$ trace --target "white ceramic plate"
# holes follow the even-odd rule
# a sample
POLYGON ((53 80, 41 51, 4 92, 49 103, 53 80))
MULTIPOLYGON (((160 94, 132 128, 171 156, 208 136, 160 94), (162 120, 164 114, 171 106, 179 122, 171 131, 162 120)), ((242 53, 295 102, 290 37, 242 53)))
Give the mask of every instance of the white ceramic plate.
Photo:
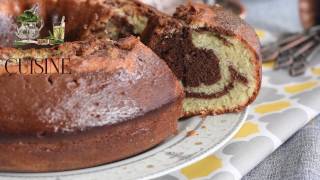
POLYGON ((240 128, 246 119, 247 113, 246 111, 238 114, 228 114, 217 116, 209 116, 205 118, 197 117, 190 118, 180 122, 179 125, 179 133, 174 137, 146 152, 131 158, 110 164, 100 166, 81 170, 52 173, 40 173, 36 174, 26 173, 0 173, 0 179, 19 180, 44 180, 122 180, 147 179, 156 178, 189 165, 216 151, 220 148, 232 138, 240 128), (190 137, 190 132, 195 132, 190 137))

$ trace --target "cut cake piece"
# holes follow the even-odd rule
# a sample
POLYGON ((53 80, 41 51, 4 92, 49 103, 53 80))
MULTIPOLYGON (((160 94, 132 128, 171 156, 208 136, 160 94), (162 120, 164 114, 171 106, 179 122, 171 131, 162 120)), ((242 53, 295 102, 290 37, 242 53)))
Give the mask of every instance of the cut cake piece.
POLYGON ((189 4, 178 7, 174 15, 174 20, 169 20, 166 18, 158 20, 159 23, 154 27, 151 37, 146 44, 157 53, 160 57, 164 59, 175 74, 181 81, 184 86, 186 95, 183 106, 185 116, 199 115, 218 114, 229 112, 238 112, 242 110, 255 99, 259 91, 261 83, 261 71, 260 44, 255 32, 250 26, 237 16, 224 10, 219 6, 210 6, 203 4, 189 4))
MULTIPOLYGON (((165 61, 184 86, 184 90, 186 94, 183 107, 185 117, 202 114, 220 114, 230 112, 237 112, 241 111, 255 99, 259 91, 261 82, 261 71, 260 44, 255 32, 250 26, 239 17, 231 13, 226 11, 218 5, 210 6, 198 3, 179 6, 173 16, 166 15, 149 6, 137 1, 114 0, 104 1, 105 9, 108 9, 105 18, 101 18, 103 27, 96 28, 107 32, 107 36, 116 39, 130 35, 140 36, 140 39, 165 61)), ((90 32, 100 32, 95 29, 90 32)))

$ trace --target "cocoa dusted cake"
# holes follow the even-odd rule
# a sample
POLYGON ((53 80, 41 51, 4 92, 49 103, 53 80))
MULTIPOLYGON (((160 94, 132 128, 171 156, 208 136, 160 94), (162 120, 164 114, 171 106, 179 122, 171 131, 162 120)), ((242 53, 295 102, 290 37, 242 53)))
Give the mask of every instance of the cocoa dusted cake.
POLYGON ((177 120, 181 117, 203 114, 217 114, 227 112, 238 112, 255 99, 260 86, 260 66, 259 43, 253 30, 239 18, 226 12, 217 6, 210 7, 202 4, 190 4, 179 7, 173 17, 164 14, 149 6, 137 1, 117 0, 0 0, 0 127, 0 171, 37 172, 57 171, 84 168, 103 164, 123 159, 150 149, 176 133, 177 129, 177 120), (45 37, 55 18, 65 16, 65 43, 48 47, 28 46, 17 48, 12 46, 16 39, 15 18, 26 10, 32 8, 35 4, 39 5, 40 14, 44 21, 44 27, 40 34, 45 37), (45 59, 54 64, 59 64, 61 59, 65 59, 62 70, 55 73, 44 73, 47 61, 31 63, 33 59, 45 59))
MULTIPOLYGON (((11 1, 1 2, 1 31, 2 35, 0 53, 0 135, 0 171, 29 172, 40 172, 70 170, 95 166, 122 159, 145 151, 160 143, 177 132, 177 120, 182 116, 182 105, 183 91, 179 82, 164 61, 134 37, 129 37, 115 42, 110 40, 97 38, 78 41, 69 35, 73 35, 73 24, 68 23, 69 18, 73 17, 73 13, 65 13, 68 28, 65 36, 71 41, 57 46, 46 48, 34 48, 20 49, 6 46, 10 40, 11 31, 4 24, 3 19, 10 20, 11 16, 31 7, 35 1, 11 1), (33 73, 31 73, 32 66, 29 60, 50 58, 58 66, 61 57, 69 60, 64 62, 64 74, 57 73, 40 74, 41 66, 33 67, 33 73), (24 60, 19 62, 13 60, 24 60), (19 74, 20 69, 23 74, 19 74)), ((45 5, 59 12, 59 8, 65 8, 72 4, 75 14, 81 13, 77 11, 85 4, 67 0, 63 6, 52 4, 48 1, 40 1, 42 14, 49 12, 45 5)), ((50 13, 43 17, 50 19, 50 13)), ((58 0, 57 4, 63 2, 58 0)))

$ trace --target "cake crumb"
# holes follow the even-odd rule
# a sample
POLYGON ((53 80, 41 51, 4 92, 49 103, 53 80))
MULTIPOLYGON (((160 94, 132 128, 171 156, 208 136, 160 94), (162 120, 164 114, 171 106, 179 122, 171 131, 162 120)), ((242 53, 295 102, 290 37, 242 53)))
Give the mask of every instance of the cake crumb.
POLYGON ((152 165, 147 165, 147 168, 154 168, 154 166, 152 165))
POLYGON ((195 136, 198 135, 197 131, 193 130, 187 132, 187 137, 195 136))
POLYGON ((200 115, 201 120, 205 120, 206 119, 208 115, 204 113, 200 115))
POLYGON ((204 143, 200 142, 196 142, 195 145, 202 145, 204 143))

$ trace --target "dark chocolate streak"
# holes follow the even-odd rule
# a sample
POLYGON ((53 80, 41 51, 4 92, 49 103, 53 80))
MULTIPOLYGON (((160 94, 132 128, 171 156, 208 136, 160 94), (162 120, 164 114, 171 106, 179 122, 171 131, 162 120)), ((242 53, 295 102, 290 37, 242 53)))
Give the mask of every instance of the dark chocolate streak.
POLYGON ((247 78, 242 75, 238 72, 231 66, 229 66, 229 70, 231 74, 232 79, 231 80, 228 84, 228 85, 225 86, 223 90, 215 93, 209 94, 202 93, 186 92, 185 91, 186 97, 190 97, 202 99, 211 99, 218 98, 225 95, 231 90, 234 88, 234 82, 237 81, 242 83, 246 85, 248 84, 248 82, 247 78))
MULTIPOLYGON (((195 47, 192 41, 192 30, 188 28, 183 28, 180 32, 172 35, 171 38, 162 37, 160 42, 157 47, 153 49, 156 53, 164 59, 175 74, 182 82, 186 87, 197 87, 202 84, 209 86, 214 84, 221 80, 221 76, 218 57, 214 54, 213 50, 204 49, 195 47)), ((226 94, 234 88, 234 81, 240 82, 247 85, 248 81, 247 78, 242 75, 233 67, 229 65, 229 70, 232 77, 231 81, 224 87, 222 91, 210 94, 189 92, 185 91, 186 97, 192 97, 196 98, 207 99, 218 98, 226 94)), ((234 45, 225 38, 217 33, 215 36, 223 42, 225 46, 230 46, 234 45)), ((206 29, 198 29, 197 32, 209 31, 206 29)))
POLYGON ((197 87, 202 84, 209 85, 213 84, 217 82, 221 79, 220 69, 219 65, 219 61, 217 57, 212 50, 208 49, 204 49, 195 47, 192 41, 192 30, 188 28, 183 28, 179 33, 175 33, 169 38, 165 36, 160 38, 161 40, 157 47, 153 49, 159 56, 163 58, 176 75, 182 82, 184 86, 191 87, 197 87))

